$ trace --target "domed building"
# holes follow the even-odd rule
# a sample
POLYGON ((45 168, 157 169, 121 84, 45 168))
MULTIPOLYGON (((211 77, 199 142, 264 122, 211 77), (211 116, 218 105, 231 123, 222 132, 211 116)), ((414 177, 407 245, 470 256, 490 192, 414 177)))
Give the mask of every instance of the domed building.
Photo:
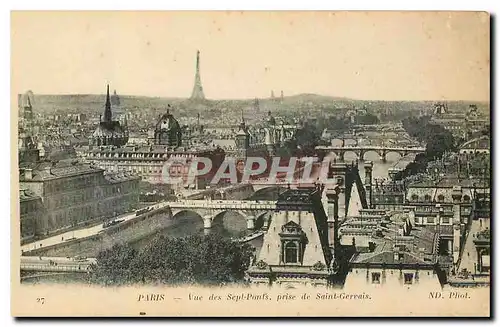
POLYGON ((89 141, 89 145, 102 146, 115 146, 119 147, 125 145, 128 141, 128 132, 127 127, 125 122, 124 126, 121 126, 120 122, 112 120, 111 102, 110 98, 109 89, 109 84, 107 87, 107 93, 105 106, 104 119, 100 116, 100 121, 98 126, 94 132, 91 136, 89 141))
POLYGON ((182 142, 182 130, 180 125, 170 112, 170 104, 166 114, 162 115, 159 119, 155 127, 154 136, 154 145, 165 145, 169 147, 177 147, 181 146, 182 142))

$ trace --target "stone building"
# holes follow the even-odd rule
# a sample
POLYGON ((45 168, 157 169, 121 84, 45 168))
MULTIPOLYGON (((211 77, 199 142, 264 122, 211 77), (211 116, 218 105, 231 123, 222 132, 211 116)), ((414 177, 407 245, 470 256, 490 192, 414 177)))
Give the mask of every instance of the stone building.
POLYGON ((70 228, 85 225, 109 217, 133 210, 138 204, 138 190, 139 178, 124 173, 114 174, 107 173, 103 170, 92 165, 79 162, 75 160, 64 160, 57 162, 38 162, 21 169, 19 178, 21 190, 27 190, 32 198, 21 197, 20 201, 33 209, 33 203, 37 202, 36 211, 45 213, 33 216, 23 215, 23 211, 33 212, 29 209, 21 209, 21 218, 23 222, 21 228, 25 230, 25 234, 44 235, 70 228))
POLYGON ((328 238, 328 224, 326 215, 321 202, 321 191, 318 187, 309 189, 290 189, 281 194, 277 202, 277 208, 270 218, 270 222, 267 232, 264 236, 262 247, 254 263, 247 272, 251 282, 260 285, 273 285, 286 288, 292 288, 303 285, 327 286, 331 275, 332 252, 330 250, 328 238))
POLYGON ((44 220, 46 215, 45 210, 43 206, 42 198, 36 195, 28 189, 19 189, 19 203, 21 239, 21 243, 31 240, 35 236, 36 232, 36 224, 37 220, 44 220))
POLYGON ((343 223, 339 233, 347 240, 352 237, 352 245, 355 249, 355 253, 349 261, 349 271, 344 284, 345 289, 373 287, 389 287, 400 286, 407 287, 422 286, 434 288, 440 288, 445 279, 446 271, 450 266, 450 253, 440 253, 440 241, 441 231, 433 226, 416 226, 408 212, 395 212, 391 214, 370 212, 372 213, 363 218, 353 219, 343 223))
POLYGON ((189 146, 184 146, 182 142, 183 137, 180 124, 171 113, 169 107, 166 114, 159 116, 153 132, 148 144, 139 145, 135 144, 107 145, 96 146, 95 143, 88 146, 75 147, 76 155, 87 163, 92 163, 106 171, 128 173, 140 177, 142 181, 154 184, 162 184, 171 185, 175 188, 191 188, 202 189, 206 187, 225 158, 225 152, 220 148, 203 145, 189 146), (188 172, 192 164, 197 158, 209 158, 212 163, 212 170, 203 176, 198 176, 191 183, 188 172))

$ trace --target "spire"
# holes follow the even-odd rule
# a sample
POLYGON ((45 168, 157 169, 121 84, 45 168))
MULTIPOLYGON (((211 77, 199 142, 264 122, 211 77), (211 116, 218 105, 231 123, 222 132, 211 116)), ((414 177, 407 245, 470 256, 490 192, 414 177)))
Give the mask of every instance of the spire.
POLYGON ((111 104, 109 90, 109 83, 107 86, 107 91, 105 107, 104 120, 104 122, 111 122, 112 120, 111 104))
POLYGON ((200 100, 205 99, 205 97, 203 92, 203 88, 201 83, 200 70, 200 52, 199 50, 197 51, 196 64, 195 81, 191 97, 191 99, 195 99, 200 100))

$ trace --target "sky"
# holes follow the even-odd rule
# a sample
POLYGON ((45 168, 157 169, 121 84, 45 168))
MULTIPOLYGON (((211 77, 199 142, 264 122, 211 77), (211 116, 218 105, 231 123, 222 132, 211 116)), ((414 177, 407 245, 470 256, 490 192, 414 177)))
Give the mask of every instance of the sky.
POLYGON ((105 94, 106 83, 119 94, 167 97, 190 97, 194 82, 196 51, 201 51, 201 78, 206 98, 213 99, 265 98, 270 96, 271 90, 278 96, 282 90, 286 95, 309 93, 368 100, 457 100, 490 101, 489 17, 486 13, 448 12, 256 12, 13 12, 11 16, 11 88, 14 95, 31 89, 35 94, 105 94))

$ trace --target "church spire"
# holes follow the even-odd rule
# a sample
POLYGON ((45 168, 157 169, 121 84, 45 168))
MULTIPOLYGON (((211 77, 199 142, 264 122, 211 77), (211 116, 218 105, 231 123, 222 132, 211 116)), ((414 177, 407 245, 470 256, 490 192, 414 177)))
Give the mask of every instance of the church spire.
POLYGON ((109 83, 107 86, 107 91, 105 107, 104 120, 104 122, 111 122, 112 120, 111 104, 109 90, 109 83))

